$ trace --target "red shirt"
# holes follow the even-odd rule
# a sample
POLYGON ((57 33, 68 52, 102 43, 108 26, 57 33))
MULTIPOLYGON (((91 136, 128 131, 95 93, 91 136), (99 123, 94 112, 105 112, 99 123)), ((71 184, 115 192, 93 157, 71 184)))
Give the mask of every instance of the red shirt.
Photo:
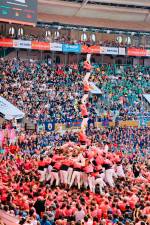
POLYGON ((89 71, 90 71, 92 67, 87 60, 86 62, 85 60, 84 65, 84 69, 88 70, 89 71))
POLYGON ((79 135, 79 140, 82 141, 86 141, 87 139, 87 137, 81 130, 78 135, 79 135))
POLYGON ((87 116, 88 114, 87 108, 85 104, 82 104, 80 107, 81 112, 82 116, 87 116))
POLYGON ((84 85, 84 89, 83 87, 84 91, 89 92, 91 89, 89 84, 87 83, 85 84, 84 85))

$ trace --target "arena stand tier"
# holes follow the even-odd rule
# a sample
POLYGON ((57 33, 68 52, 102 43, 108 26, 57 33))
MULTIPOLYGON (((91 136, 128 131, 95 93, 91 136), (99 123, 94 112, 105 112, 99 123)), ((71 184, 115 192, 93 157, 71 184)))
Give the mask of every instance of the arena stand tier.
MULTIPOLYGON (((79 112, 78 102, 82 95, 82 88, 81 81, 83 78, 84 74, 82 65, 56 65, 50 66, 44 62, 30 62, 13 59, 14 60, 4 59, 0 59, 1 83, 1 96, 5 98, 24 112, 28 118, 35 122, 40 121, 53 121, 59 123, 69 122, 73 120, 80 120, 81 116, 79 112)), ((148 111, 144 108, 143 93, 149 93, 149 82, 150 68, 145 66, 122 66, 118 67, 117 65, 93 65, 93 69, 90 81, 94 82, 102 92, 102 95, 98 96, 90 96, 90 100, 88 104, 91 119, 98 121, 102 121, 103 118, 107 118, 111 121, 120 120, 137 119, 142 113, 148 116, 148 111)))
MULTIPOLYGON (((73 131, 63 132, 30 131, 22 129, 14 131, 16 134, 14 140, 10 144, 9 131, 13 128, 11 124, 6 124, 2 130, 5 134, 0 153, 0 207, 5 218, 4 222, 12 225, 17 222, 28 224, 51 225, 56 224, 91 224, 96 225, 106 223, 110 225, 115 224, 123 225, 126 224, 134 225, 142 222, 146 225, 150 221, 149 186, 150 177, 149 172, 149 128, 145 127, 137 128, 121 128, 117 126, 113 128, 106 127, 99 129, 92 127, 87 129, 87 135, 90 141, 90 145, 84 147, 79 145, 79 140, 78 133, 73 131), (112 178, 107 180, 107 169, 112 171, 112 166, 115 170, 118 177, 112 178), (98 177, 100 170, 105 177, 106 184, 98 177), (69 163, 71 163, 67 172, 63 170, 63 166, 69 163), (78 174, 77 185, 73 180, 74 173, 78 174), (81 161, 87 164, 79 169, 81 161), (65 179, 67 173, 67 184, 65 179)), ((58 122, 67 122, 80 119, 81 117, 78 106, 78 102, 83 94, 81 82, 85 74, 82 65, 55 65, 51 66, 44 62, 30 62, 17 59, 1 59, 0 64, 1 79, 0 85, 1 95, 25 112, 26 116, 35 122, 48 120, 58 122)), ((93 70, 89 80, 93 82, 102 90, 102 95, 89 98, 88 110, 92 118, 101 120, 106 117, 110 120, 116 120, 137 119, 139 114, 146 114, 142 99, 142 94, 149 91, 149 83, 150 67, 136 66, 96 65, 93 64, 93 70)))
MULTIPOLYGON (((86 40, 86 41, 79 39, 81 40, 76 40, 72 38, 67 35, 63 35, 62 37, 55 37, 57 38, 51 37, 45 37, 45 35, 44 35, 41 37, 38 36, 33 34, 34 35, 30 34, 31 35, 21 35, 17 36, 13 35, 0 35, 0 39, 9 38, 18 40, 35 41, 48 42, 52 42, 66 44, 79 44, 91 46, 94 45, 100 45, 104 47, 137 47, 137 45, 133 43, 128 43, 121 41, 123 42, 119 42, 116 40, 106 40, 108 39, 102 40, 93 41, 89 39, 86 40)), ((144 49, 145 48, 144 45, 140 45, 140 47, 144 49)))

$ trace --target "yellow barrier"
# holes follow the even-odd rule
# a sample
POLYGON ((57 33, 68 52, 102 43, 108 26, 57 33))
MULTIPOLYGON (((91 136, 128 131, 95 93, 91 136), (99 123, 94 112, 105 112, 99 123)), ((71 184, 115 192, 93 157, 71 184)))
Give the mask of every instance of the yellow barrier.
POLYGON ((96 128, 102 128, 103 127, 101 122, 96 122, 95 124, 96 128))
POLYGON ((150 127, 150 120, 148 123, 147 121, 147 126, 150 127))
POLYGON ((116 126, 115 125, 115 122, 109 122, 109 126, 112 127, 116 126))
MULTIPOLYGON (((67 129, 66 124, 62 124, 56 123, 55 126, 55 130, 58 131, 62 131, 60 130, 67 131, 71 131, 80 129, 80 126, 78 127, 75 126, 69 127, 67 129)), ((130 120, 126 121, 120 121, 119 124, 120 127, 138 127, 139 125, 139 121, 135 121, 130 120)), ((96 122, 95 125, 96 128, 105 128, 103 127, 101 122, 96 122)), ((109 127, 115 127, 115 122, 109 122, 109 127)), ((147 126, 150 127, 150 120, 148 123, 147 121, 147 126)))
POLYGON ((119 124, 120 127, 138 127, 139 126, 139 122, 137 121, 132 121, 128 120, 130 121, 120 121, 119 124))

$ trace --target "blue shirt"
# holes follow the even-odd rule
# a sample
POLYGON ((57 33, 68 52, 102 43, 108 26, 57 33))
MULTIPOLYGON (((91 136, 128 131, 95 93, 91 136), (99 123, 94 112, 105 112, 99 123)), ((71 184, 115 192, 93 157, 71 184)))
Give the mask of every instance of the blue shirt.
POLYGON ((45 221, 41 220, 40 223, 42 225, 50 225, 52 224, 48 221, 45 221))

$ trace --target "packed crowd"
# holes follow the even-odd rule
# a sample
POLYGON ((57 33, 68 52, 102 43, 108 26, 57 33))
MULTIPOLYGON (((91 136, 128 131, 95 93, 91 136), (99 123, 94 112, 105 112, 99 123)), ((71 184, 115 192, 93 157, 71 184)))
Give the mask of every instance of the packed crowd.
POLYGON ((2 59, 0 63, 1 81, 0 85, 1 95, 24 111, 27 116, 35 122, 48 120, 56 122, 68 122, 75 120, 83 119, 80 132, 73 131, 63 132, 29 131, 22 129, 14 131, 12 123, 3 125, 0 135, 1 146, 0 153, 0 207, 7 215, 11 215, 18 219, 19 224, 32 225, 81 225, 146 225, 150 224, 150 167, 149 128, 145 127, 137 128, 120 128, 117 123, 113 129, 108 127, 101 129, 95 128, 95 120, 106 118, 109 120, 128 119, 128 113, 133 112, 133 116, 129 114, 132 120, 139 114, 145 111, 142 101, 142 94, 148 91, 150 67, 122 67, 98 65, 90 65, 91 75, 87 69, 85 77, 84 65, 56 65, 52 66, 45 63, 31 62, 24 62, 16 59, 10 60, 2 59), (102 96, 88 96, 90 88, 89 81, 94 82, 102 91, 102 96), (89 115, 94 126, 87 126, 87 119, 89 115))
POLYGON ((0 206, 7 214, 15 216, 20 222, 20 224, 42 225, 61 224, 67 225, 72 224, 109 224, 130 225, 134 224, 141 225, 148 225, 150 221, 150 188, 149 184, 150 180, 149 135, 149 128, 122 128, 116 127, 114 128, 107 128, 103 130, 89 129, 87 134, 91 141, 89 146, 81 146, 78 139, 78 133, 69 132, 62 134, 50 133, 49 136, 45 133, 26 132, 23 130, 18 132, 16 142, 8 146, 6 141, 3 146, 5 152, 0 155, 1 160, 0 167, 0 206), (45 147, 45 140, 53 136, 55 138, 53 146, 48 143, 45 147), (58 144, 60 139, 61 145, 58 144), (43 144, 41 141, 43 137, 43 144))
MULTIPOLYGON (((96 39, 96 35, 94 39, 94 41, 91 37, 87 37, 86 40, 82 40, 82 37, 80 40, 76 40, 72 38, 69 34, 66 35, 62 34, 61 36, 61 34, 57 36, 58 35, 51 35, 46 36, 45 33, 44 34, 40 36, 35 34, 31 34, 17 35, 11 35, 11 34, 6 36, 0 35, 0 38, 10 38, 24 40, 32 41, 53 42, 65 44, 81 44, 90 46, 94 45, 98 45, 106 47, 139 47, 139 45, 135 45, 134 43, 128 43, 125 41, 120 42, 114 39, 115 40, 106 40, 108 39, 102 40, 96 39)), ((143 48, 144 48, 144 42, 143 45, 141 43, 140 47, 143 48)))
POLYGON ((119 117, 124 120, 133 119, 137 120, 141 115, 149 116, 149 111, 146 111, 144 107, 144 102, 143 93, 149 93, 150 89, 149 88, 150 83, 149 82, 150 71, 150 67, 134 66, 128 65, 130 66, 122 66, 119 68, 115 65, 104 65, 100 68, 95 65, 96 75, 93 79, 96 83, 98 87, 102 90, 103 95, 98 103, 100 109, 100 113, 108 113, 109 111, 111 117, 119 117), (99 75, 99 71, 101 68, 100 77, 99 75))
MULTIPOLYGON (((84 75, 82 63, 79 65, 48 65, 47 63, 29 62, 25 62, 14 59, 12 60, 0 59, 0 91, 1 95, 20 109, 34 122, 40 121, 69 122, 73 120, 80 120, 81 116, 79 106, 79 101, 83 93, 82 82, 84 75)), ((102 95, 99 96, 95 95, 90 95, 87 107, 90 114, 91 120, 97 121, 101 121, 106 118, 110 121, 120 120, 137 119, 142 115, 149 116, 149 112, 145 110, 143 98, 142 94, 146 92, 149 93, 149 83, 150 69, 149 67, 135 66, 134 67, 128 66, 118 68, 114 65, 110 66, 98 65, 93 65, 93 69, 90 81, 94 82, 102 91, 102 95)))

